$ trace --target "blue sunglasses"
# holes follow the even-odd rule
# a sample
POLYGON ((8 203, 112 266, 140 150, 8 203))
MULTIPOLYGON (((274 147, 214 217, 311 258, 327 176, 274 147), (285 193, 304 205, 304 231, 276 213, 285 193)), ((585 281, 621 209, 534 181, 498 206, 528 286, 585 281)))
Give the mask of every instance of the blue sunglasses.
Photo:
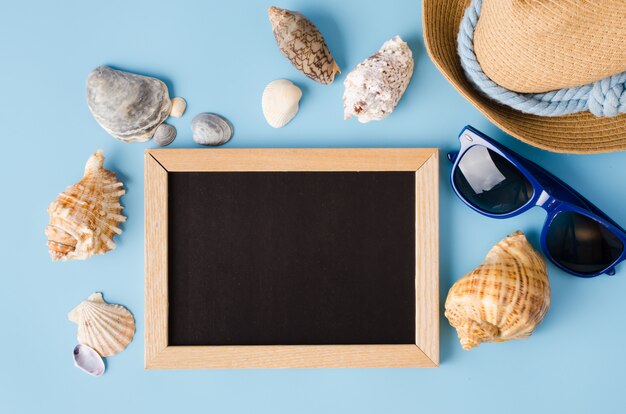
POLYGON ((539 206, 548 213, 541 235, 541 246, 546 256, 558 267, 571 274, 581 277, 593 277, 602 274, 614 275, 616 265, 625 259, 626 231, 581 195, 549 172, 494 141, 470 126, 466 126, 459 135, 461 150, 447 155, 452 164, 451 183, 455 192, 463 202, 476 211, 488 217, 503 219, 518 215, 535 206, 539 206))

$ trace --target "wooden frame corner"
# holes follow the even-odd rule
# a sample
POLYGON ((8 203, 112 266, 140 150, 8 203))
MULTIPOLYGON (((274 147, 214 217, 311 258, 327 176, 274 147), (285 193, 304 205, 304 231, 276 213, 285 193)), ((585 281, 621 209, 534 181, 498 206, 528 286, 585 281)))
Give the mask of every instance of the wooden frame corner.
POLYGON ((439 206, 438 181, 438 150, 433 148, 386 148, 380 149, 151 149, 145 151, 145 369, 249 368, 374 367, 437 367, 439 363, 439 293, 438 210, 439 206), (415 210, 416 242, 416 269, 415 278, 416 300, 416 329, 415 344, 385 345, 323 345, 213 346, 168 346, 168 172, 216 171, 414 171, 416 190, 415 210))

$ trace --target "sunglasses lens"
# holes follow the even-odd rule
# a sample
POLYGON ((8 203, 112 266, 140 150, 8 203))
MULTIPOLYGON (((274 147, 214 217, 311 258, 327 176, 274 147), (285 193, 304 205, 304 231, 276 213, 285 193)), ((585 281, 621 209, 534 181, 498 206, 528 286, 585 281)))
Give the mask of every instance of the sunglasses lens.
POLYGON ((526 177, 511 163, 503 157, 483 146, 476 145, 469 148, 463 155, 453 173, 453 181, 461 196, 468 202, 482 211, 492 214, 505 214, 515 211, 527 203, 533 197, 533 187, 526 177))
POLYGON ((586 216, 575 212, 562 212, 557 214, 547 230, 547 245, 549 253, 559 264, 576 273, 589 275, 598 273, 606 269, 619 258, 624 248, 623 242, 605 226, 586 216))

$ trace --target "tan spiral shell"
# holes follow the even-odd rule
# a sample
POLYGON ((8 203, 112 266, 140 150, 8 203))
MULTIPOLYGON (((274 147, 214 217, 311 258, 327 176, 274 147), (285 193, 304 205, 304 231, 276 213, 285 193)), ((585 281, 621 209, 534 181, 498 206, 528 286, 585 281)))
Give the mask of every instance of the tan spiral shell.
POLYGON ((86 259, 96 254, 103 254, 115 247, 113 236, 122 232, 118 224, 125 221, 119 199, 125 192, 123 185, 118 179, 115 173, 103 168, 104 157, 100 149, 87 160, 83 178, 77 183, 69 187, 49 206, 50 224, 46 227, 45 232, 48 238, 48 249, 53 260, 79 260, 86 259))
POLYGON ((134 318, 128 309, 120 305, 105 302, 101 293, 96 292, 68 313, 68 319, 78 325, 78 331, 77 338, 79 343, 90 347, 97 351, 102 357, 112 356, 122 351, 132 341, 135 330, 134 318))
POLYGON ((303 15, 297 12, 282 9, 272 6, 267 10, 277 44, 282 53, 289 59, 294 66, 309 78, 323 84, 331 84, 335 76, 340 70, 328 48, 321 33, 315 25, 303 15))
POLYGON ((445 306, 445 315, 452 326, 456 328, 462 347, 467 350, 477 346, 482 342, 501 342, 510 340, 527 338, 544 318, 550 306, 550 289, 545 261, 539 253, 533 249, 522 232, 518 231, 497 243, 488 253, 484 262, 475 269, 458 280, 449 291, 445 306))

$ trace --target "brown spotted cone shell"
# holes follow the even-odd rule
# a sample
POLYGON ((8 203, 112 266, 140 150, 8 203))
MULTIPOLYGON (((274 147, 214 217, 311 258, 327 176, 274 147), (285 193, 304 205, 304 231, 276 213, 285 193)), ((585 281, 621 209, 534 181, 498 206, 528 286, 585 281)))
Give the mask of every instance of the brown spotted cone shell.
POLYGON ((282 53, 289 59, 294 66, 309 78, 323 84, 331 84, 335 76, 340 70, 328 48, 321 33, 315 25, 303 15, 297 12, 282 9, 272 6, 267 10, 277 44, 282 53))
POLYGON ((458 280, 449 291, 445 306, 445 315, 452 326, 456 328, 459 339, 463 348, 468 350, 484 342, 500 342, 529 337, 545 316, 550 306, 550 289, 546 265, 542 256, 531 246, 522 232, 518 231, 500 241, 489 251, 484 262, 475 269, 458 280))
POLYGON ((124 192, 123 183, 119 181, 115 173, 103 168, 104 158, 100 149, 87 161, 83 178, 77 183, 67 188, 49 207, 50 223, 45 230, 48 240, 48 247, 50 255, 53 260, 83 260, 97 254, 102 254, 116 247, 113 238, 115 234, 121 234, 120 223, 126 219, 122 214, 122 207, 119 201, 124 192))

